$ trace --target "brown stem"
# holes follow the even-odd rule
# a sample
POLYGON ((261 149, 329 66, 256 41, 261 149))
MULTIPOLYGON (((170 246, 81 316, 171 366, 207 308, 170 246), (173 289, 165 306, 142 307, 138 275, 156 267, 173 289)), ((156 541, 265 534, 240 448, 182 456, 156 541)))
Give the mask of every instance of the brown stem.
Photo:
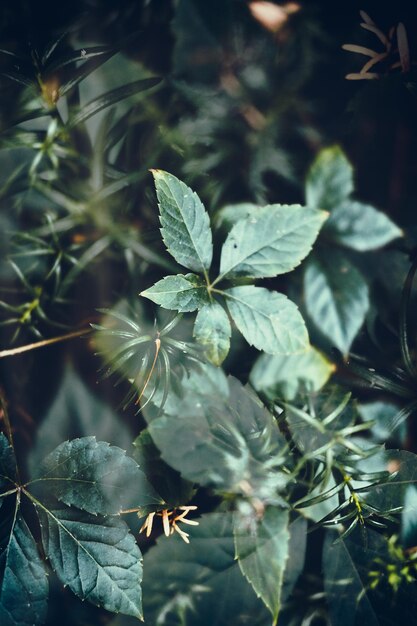
POLYGON ((52 338, 29 344, 16 348, 0 351, 0 358, 17 355, 21 353, 43 347, 63 341, 77 337, 81 336, 88 332, 88 329, 84 329, 82 330, 76 331, 57 337, 52 338))

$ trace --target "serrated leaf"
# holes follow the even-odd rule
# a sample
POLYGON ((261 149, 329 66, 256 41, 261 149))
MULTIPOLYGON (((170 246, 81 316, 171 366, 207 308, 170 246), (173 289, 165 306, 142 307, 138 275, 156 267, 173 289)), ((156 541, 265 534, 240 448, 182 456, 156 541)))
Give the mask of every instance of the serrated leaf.
POLYGON ((209 217, 197 194, 181 181, 174 176, 161 170, 152 170, 155 181, 156 190, 160 211, 161 231, 164 242, 168 250, 178 263, 191 270, 202 273, 207 272, 211 265, 213 250, 209 217))
POLYGON ((383 246, 395 239, 403 235, 403 231, 382 212, 369 205, 354 201, 346 201, 334 209, 324 227, 326 235, 338 243, 358 251, 374 250, 383 246))
POLYGON ((37 473, 44 458, 63 442, 69 439, 87 436, 95 436, 99 440, 108 442, 123 449, 127 449, 131 442, 131 434, 120 418, 113 409, 98 398, 87 388, 71 365, 67 365, 57 392, 54 399, 37 431, 35 443, 29 455, 29 467, 32 478, 37 473))
POLYGON ((67 127, 72 128, 88 119, 100 111, 142 91, 150 89, 160 83, 161 79, 157 77, 153 77, 132 82, 112 90, 89 102, 76 114, 68 120, 67 127))
MULTIPOLYGON (((35 541, 30 532, 18 509, 17 509, 9 527, 9 534, 8 539, 1 537, 0 560, 0 623, 4 626, 37 626, 45 622, 47 610, 48 581, 45 569, 39 555, 35 541)), ((4 529, 5 520, 3 516, 2 524, 4 529)))
POLYGON ((268 507, 265 511, 263 517, 254 525, 248 525, 244 517, 235 514, 234 529, 236 555, 242 572, 271 613, 273 618, 273 623, 276 623, 281 603, 280 599, 284 573, 288 556, 289 536, 289 514, 288 510, 276 507, 268 507))
POLYGON ((167 276, 159 281, 151 287, 140 293, 140 295, 149 299, 166 309, 182 312, 191 312, 204 306, 209 302, 209 298, 206 284, 200 277, 193 274, 167 276))
POLYGON ((270 626, 272 620, 267 610, 256 596, 251 587, 242 575, 234 555, 232 515, 226 512, 206 514, 199 518, 199 526, 186 527, 190 537, 190 545, 185 544, 178 535, 168 538, 162 537, 157 540, 157 545, 147 552, 144 564, 146 575, 144 579, 144 605, 145 623, 154 624, 187 624, 187 626, 228 626, 248 623, 249 618, 251 626, 270 626))
POLYGON ((320 352, 311 346, 306 353, 286 356, 261 354, 255 363, 250 374, 250 382, 257 391, 265 394, 272 400, 279 398, 291 401, 300 393, 308 393, 317 392, 325 385, 335 368, 333 364, 320 352))
POLYGON ((71 508, 64 508, 47 510, 38 506, 37 510, 41 521, 42 539, 46 555, 62 583, 67 586, 78 596, 110 611, 142 618, 141 582, 142 578, 142 559, 140 551, 125 522, 119 518, 94 516, 71 508))
POLYGON ((330 342, 344 353, 348 352, 351 345, 362 325, 369 307, 369 293, 367 284, 359 271, 338 250, 326 250, 326 255, 313 255, 306 263, 304 275, 304 288, 306 311, 319 330, 328 338, 330 342))
POLYGON ((290 478, 282 469, 286 448, 285 440, 279 431, 275 420, 254 394, 231 376, 228 380, 228 397, 224 398, 218 392, 206 394, 196 389, 193 394, 188 393, 171 408, 171 414, 158 417, 149 423, 149 431, 164 460, 185 478, 203 485, 214 487, 224 492, 241 494, 254 493, 258 499, 277 504, 283 504, 279 494, 290 478))
POLYGON ((16 462, 13 449, 4 433, 0 433, 0 507, 2 502, 1 498, 1 494, 13 488, 17 478, 16 462))
POLYGON ((41 493, 47 497, 51 495, 67 505, 76 507, 93 514, 117 514, 123 509, 133 506, 138 507, 162 504, 162 498, 156 493, 135 461, 126 455, 125 451, 104 442, 97 442, 94 437, 85 437, 65 442, 47 457, 40 467, 37 479, 30 484, 41 489, 41 493))
POLYGON ((224 226, 231 228, 234 225, 241 220, 250 217, 256 217, 261 209, 259 205, 248 203, 242 203, 224 206, 215 214, 214 221, 216 228, 220 228, 224 226))
POLYGON ((193 334, 198 343, 206 348, 206 355, 209 361, 219 367, 228 354, 230 347, 231 327, 229 319, 223 307, 214 301, 201 308, 196 317, 193 334))
POLYGON ((321 150, 311 167, 308 174, 306 182, 306 203, 309 207, 322 209, 331 211, 341 204, 352 192, 354 187, 353 182, 353 168, 340 147, 336 145, 325 149, 321 150))
POLYGON ((296 305, 284 295, 279 293, 270 291, 264 288, 249 285, 232 288, 225 291, 227 306, 235 324, 246 340, 251 345, 270 354, 291 354, 303 352, 308 349, 309 342, 307 330, 303 319, 296 305))
POLYGON ((317 211, 297 205, 268 205, 259 210, 257 214, 238 222, 231 230, 222 248, 220 268, 220 276, 228 278, 247 277, 260 278, 271 277, 288 272, 298 266, 310 251, 327 214, 321 211, 317 211))

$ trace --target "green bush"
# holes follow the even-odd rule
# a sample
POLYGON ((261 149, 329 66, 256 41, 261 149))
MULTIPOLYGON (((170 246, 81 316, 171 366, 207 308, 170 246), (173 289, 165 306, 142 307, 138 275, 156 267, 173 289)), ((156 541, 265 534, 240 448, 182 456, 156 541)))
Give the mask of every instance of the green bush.
POLYGON ((416 78, 407 18, 381 10, 381 27, 361 10, 362 41, 356 14, 348 5, 335 15, 329 2, 295 3, 183 0, 99 3, 80 0, 60 14, 48 2, 1 9, 0 73, 4 106, 0 109, 0 337, 0 621, 3 626, 104 624, 126 626, 140 619, 149 624, 174 626, 411 624, 416 610, 417 472, 415 317, 414 277, 417 270, 415 200, 416 78))

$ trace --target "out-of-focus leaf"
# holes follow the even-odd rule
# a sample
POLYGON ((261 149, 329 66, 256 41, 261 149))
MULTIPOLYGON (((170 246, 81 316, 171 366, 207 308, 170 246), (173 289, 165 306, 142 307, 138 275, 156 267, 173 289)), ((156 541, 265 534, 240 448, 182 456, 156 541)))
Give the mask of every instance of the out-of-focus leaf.
POLYGON ((191 270, 202 273, 209 270, 213 256, 212 238, 209 217, 197 194, 174 176, 161 170, 152 170, 154 178, 160 211, 161 231, 164 242, 168 250, 178 263, 191 270))
MULTIPOLYGON (((350 539, 335 541, 338 536, 334 533, 328 533, 323 549, 324 584, 332 622, 341 626, 352 626, 361 623, 371 626, 380 626, 380 621, 371 602, 370 596, 368 572, 373 559, 380 555, 380 551, 369 547, 366 549, 363 543, 359 544, 350 539)), ((377 534, 369 530, 372 538, 377 534)), ((380 542, 384 542, 381 537, 380 542)))
POLYGON ((190 544, 186 545, 179 536, 158 538, 157 545, 147 552, 144 562, 144 609, 145 623, 154 624, 185 624, 189 626, 243 626, 249 623, 253 626, 270 626, 271 620, 269 613, 242 575, 235 557, 232 517, 230 513, 210 513, 202 516, 199 520, 199 526, 186 528, 190 535, 190 544))
POLYGON ((404 499, 404 506, 401 518, 401 537, 402 545, 406 548, 416 547, 417 543, 417 486, 413 485, 409 485, 406 489, 404 499))
POLYGON ((196 317, 193 334, 198 343, 206 348, 205 353, 210 362, 217 366, 221 365, 228 353, 230 348, 231 327, 229 319, 223 307, 218 303, 214 301, 200 309, 196 317))
POLYGON ((34 538, 22 517, 17 505, 10 524, 3 517, 1 525, 0 548, 0 623, 4 626, 37 626, 44 623, 47 611, 48 581, 45 568, 40 558, 34 538))
POLYGON ((300 451, 304 454, 311 453, 332 441, 333 437, 333 433, 353 423, 357 414, 349 402, 350 394, 336 387, 325 390, 314 398, 312 407, 315 417, 312 417, 305 407, 301 408, 294 405, 287 404, 285 408, 287 422, 294 440, 300 451), (325 426, 321 422, 331 414, 335 416, 333 420, 325 426))
POLYGON ((276 507, 267 507, 261 519, 254 525, 248 524, 244 516, 235 515, 234 528, 236 555, 242 572, 272 614, 274 624, 277 620, 281 602, 281 592, 284 572, 288 556, 289 534, 289 514, 288 510, 276 507))
POLYGON ((68 586, 76 595, 108 610, 142 618, 141 582, 142 578, 142 559, 140 551, 125 522, 117 517, 103 517, 91 515, 72 508, 47 509, 38 505, 37 510, 41 520, 42 540, 46 554, 62 583, 68 586))
POLYGON ((305 303, 308 314, 321 332, 330 342, 344 353, 348 352, 351 345, 362 325, 369 307, 369 292, 367 284, 360 273, 340 251, 327 249, 325 254, 318 255, 314 254, 306 262, 304 274, 304 285, 305 303))
MULTIPOLYGON (((223 370, 208 363, 199 363, 197 367, 184 372, 178 384, 172 384, 169 390, 163 409, 165 416, 177 417, 178 413, 178 407, 181 406, 181 410, 186 414, 191 414, 195 410, 196 400, 196 396, 203 398, 217 397, 226 404, 229 396, 229 389, 228 380, 223 370)), ((144 410, 144 414, 148 422, 152 421, 155 417, 160 417, 158 401, 147 405, 144 410)))
POLYGON ((132 437, 128 429, 123 423, 121 417, 114 412, 109 405, 105 404, 94 396, 87 388, 71 366, 66 367, 59 389, 38 430, 35 445, 29 455, 29 465, 32 475, 37 471, 44 458, 60 444, 67 440, 79 437, 94 436, 99 440, 106 441, 123 449, 127 449, 132 441, 132 437))
POLYGON ((107 52, 89 59, 79 67, 72 70, 70 78, 65 82, 59 86, 58 91, 60 98, 68 93, 77 85, 86 78, 99 67, 111 58, 115 53, 115 51, 109 51, 107 52))
POLYGON ((382 212, 369 205, 358 202, 348 200, 334 209, 324 226, 326 237, 329 237, 338 243, 358 251, 374 250, 385 245, 395 239, 403 235, 401 229, 382 212))
POLYGON ((260 278, 265 277, 271 277, 288 272, 298 266, 310 251, 322 225, 327 216, 325 212, 315 210, 296 205, 268 205, 259 210, 259 213, 237 223, 230 232, 223 246, 221 254, 220 275, 227 278, 246 277, 260 278))
POLYGON ((308 348, 308 334, 304 321, 299 312, 297 306, 284 295, 280 293, 270 291, 264 288, 248 285, 229 289, 225 291, 227 305, 232 318, 238 328, 249 344, 270 354, 277 354, 284 355, 305 352, 308 348))
POLYGON ((134 460, 126 455, 125 451, 104 442, 97 442, 94 437, 85 437, 63 443, 45 459, 39 469, 36 480, 32 483, 42 490, 41 492, 47 495, 51 494, 66 505, 73 506, 93 514, 116 514, 126 508, 156 506, 164 503, 148 481, 145 475, 134 460))
POLYGON ((143 515, 161 508, 173 508, 184 505, 191 499, 195 491, 193 484, 183 479, 178 472, 173 469, 164 462, 149 433, 148 429, 144 429, 134 442, 134 451, 133 456, 145 473, 151 483, 164 500, 164 506, 152 506, 140 508, 143 515))
POLYGON ((404 422, 397 428, 393 429, 395 422, 395 418, 399 411, 399 407, 386 401, 377 401, 358 405, 358 411, 361 417, 365 422, 370 421, 375 423, 370 426, 370 430, 377 441, 384 442, 392 438, 403 441, 406 433, 406 426, 404 422))
POLYGON ((376 507, 385 510, 404 506, 407 489, 411 486, 417 486, 417 454, 403 450, 385 450, 379 457, 379 465, 378 470, 384 470, 390 473, 396 473, 396 475, 388 480, 379 482, 375 487, 371 487, 367 492, 365 497, 367 502, 376 507))
POLYGON ((266 394, 272 401, 280 397, 291 402, 300 393, 312 393, 320 390, 325 384, 334 370, 334 366, 324 355, 311 346, 308 351, 302 354, 282 356, 262 354, 255 363, 250 374, 250 382, 257 391, 266 394))
POLYGON ((77 62, 103 56, 108 57, 113 51, 106 46, 96 46, 88 48, 76 50, 72 50, 67 54, 58 58, 54 61, 48 64, 45 70, 45 76, 48 76, 56 72, 66 66, 77 62))
POLYGON ((151 421, 149 425, 149 431, 164 460, 189 480, 227 492, 246 495, 254 493, 257 498, 266 502, 282 504, 280 493, 290 478, 282 469, 287 445, 273 417, 259 401, 257 397, 234 378, 229 378, 229 396, 225 399, 218 393, 207 395, 197 389, 192 396, 186 394, 183 401, 178 402, 174 408, 175 415, 164 415, 151 421))
POLYGON ((72 128, 88 119, 100 111, 142 91, 150 89, 160 83, 161 79, 157 77, 153 77, 136 81, 110 91, 88 103, 77 113, 68 120, 68 127, 72 128))
POLYGON ((390 561, 386 539, 381 535, 367 528, 366 539, 358 530, 345 539, 338 539, 336 532, 328 533, 323 548, 324 587, 329 608, 331 623, 340 626, 355 626, 362 624, 373 626, 395 626, 400 623, 412 623, 417 607, 414 585, 407 585, 399 589, 394 600, 392 589, 383 581, 372 591, 371 586, 372 579, 368 572, 390 561))
POLYGON ((307 176, 306 187, 306 202, 308 206, 331 211, 341 204, 353 192, 353 169, 342 150, 339 146, 332 146, 321 151, 312 165, 307 176))
POLYGON ((194 274, 189 274, 183 275, 179 274, 174 276, 167 276, 149 288, 141 292, 141 296, 148 298, 164 308, 181 312, 191 312, 204 306, 209 303, 209 298, 206 283, 199 277, 194 274))
POLYGON ((289 534, 290 532, 288 551, 289 556, 286 562, 283 584, 281 592, 281 604, 287 600, 291 593, 304 567, 307 543, 307 521, 302 516, 289 523, 289 534))

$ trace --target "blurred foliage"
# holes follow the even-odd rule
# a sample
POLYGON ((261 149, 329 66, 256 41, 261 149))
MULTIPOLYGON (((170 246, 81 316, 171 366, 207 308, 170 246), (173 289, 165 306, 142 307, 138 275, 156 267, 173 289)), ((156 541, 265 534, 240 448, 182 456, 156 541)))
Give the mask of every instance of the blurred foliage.
POLYGON ((0 429, 0 622, 6 626, 41 624, 129 626, 143 615, 146 623, 170 626, 266 624, 343 626, 412 623, 416 611, 417 473, 416 311, 417 227, 414 208, 417 200, 416 25, 413 3, 284 2, 252 0, 75 0, 71 3, 3 1, 0 8, 0 429))

